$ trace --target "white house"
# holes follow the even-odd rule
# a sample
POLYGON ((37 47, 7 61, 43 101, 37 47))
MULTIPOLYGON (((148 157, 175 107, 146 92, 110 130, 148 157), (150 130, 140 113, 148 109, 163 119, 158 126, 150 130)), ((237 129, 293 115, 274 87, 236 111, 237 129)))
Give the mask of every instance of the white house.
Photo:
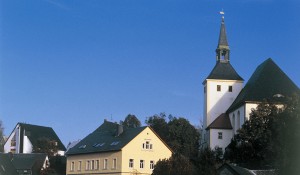
POLYGON ((49 127, 34 125, 22 123, 17 123, 17 124, 12 132, 7 139, 4 145, 4 151, 5 153, 9 153, 9 152, 18 154, 19 153, 32 153, 33 151, 33 146, 37 143, 38 139, 45 138, 55 142, 57 144, 59 152, 58 150, 57 154, 60 155, 64 155, 64 153, 66 149, 59 138, 51 127, 49 127))
POLYGON ((230 51, 227 39, 224 17, 222 17, 221 27, 218 45, 216 51, 216 65, 203 83, 204 89, 204 110, 203 124, 204 130, 201 142, 201 146, 204 147, 208 146, 213 149, 216 147, 222 148, 223 152, 236 132, 250 116, 251 110, 256 108, 259 103, 266 99, 276 102, 280 102, 282 98, 291 96, 295 93, 300 93, 299 88, 292 81, 274 62, 271 58, 268 59, 258 66, 245 86, 243 88, 243 79, 235 70, 230 63, 230 51))

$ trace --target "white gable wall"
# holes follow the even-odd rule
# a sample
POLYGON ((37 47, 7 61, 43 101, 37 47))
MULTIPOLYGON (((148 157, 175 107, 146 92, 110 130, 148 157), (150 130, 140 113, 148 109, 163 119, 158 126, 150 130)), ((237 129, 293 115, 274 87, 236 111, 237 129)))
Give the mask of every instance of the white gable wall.
POLYGON ((26 136, 24 136, 23 140, 24 138, 23 142, 24 140, 23 149, 23 153, 32 153, 33 147, 33 146, 28 137, 26 136))
POLYGON ((210 140, 210 148, 213 149, 217 146, 220 148, 222 148, 223 153, 224 152, 226 147, 227 147, 231 140, 232 136, 232 130, 228 129, 211 129, 209 130, 210 140), (222 139, 219 139, 219 132, 223 133, 222 134, 222 139))

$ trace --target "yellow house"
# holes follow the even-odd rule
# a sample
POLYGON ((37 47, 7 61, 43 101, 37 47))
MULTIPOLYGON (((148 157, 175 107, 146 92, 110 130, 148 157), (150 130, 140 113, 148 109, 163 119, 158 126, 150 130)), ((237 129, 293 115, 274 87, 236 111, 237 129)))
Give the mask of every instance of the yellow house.
POLYGON ((158 160, 171 157, 172 153, 171 149, 167 146, 151 128, 147 126, 143 127, 129 128, 124 128, 120 125, 115 123, 109 122, 105 120, 103 124, 73 147, 68 150, 67 154, 67 161, 66 174, 69 175, 82 174, 87 175, 91 174, 96 175, 109 175, 113 174, 118 175, 150 175, 152 172, 155 164, 158 160))

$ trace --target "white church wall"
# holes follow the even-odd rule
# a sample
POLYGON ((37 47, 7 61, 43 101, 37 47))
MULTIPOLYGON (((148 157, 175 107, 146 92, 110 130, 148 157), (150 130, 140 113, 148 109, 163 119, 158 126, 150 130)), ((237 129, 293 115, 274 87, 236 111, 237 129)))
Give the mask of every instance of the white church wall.
POLYGON ((236 131, 241 128, 245 121, 245 105, 242 105, 242 106, 230 113, 229 114, 230 121, 233 128, 232 133, 232 135, 236 134, 236 131))
POLYGON ((210 129, 210 148, 213 149, 217 146, 221 148, 222 148, 223 152, 224 152, 226 147, 227 147, 231 140, 232 136, 232 130, 226 129, 210 129), (222 133, 222 138, 219 138, 219 133, 222 133))
POLYGON ((207 80, 206 85, 207 98, 206 100, 207 102, 204 111, 206 110, 207 111, 205 115, 207 117, 206 122, 206 126, 208 126, 221 114, 226 112, 226 111, 233 102, 243 87, 243 83, 242 81, 224 80, 207 80), (220 85, 222 90, 218 91, 217 90, 217 86, 220 85), (229 86, 232 86, 232 92, 229 92, 229 86))
POLYGON ((33 146, 28 137, 26 136, 24 136, 24 138, 23 142, 24 140, 23 145, 23 153, 32 153, 33 147, 33 146))

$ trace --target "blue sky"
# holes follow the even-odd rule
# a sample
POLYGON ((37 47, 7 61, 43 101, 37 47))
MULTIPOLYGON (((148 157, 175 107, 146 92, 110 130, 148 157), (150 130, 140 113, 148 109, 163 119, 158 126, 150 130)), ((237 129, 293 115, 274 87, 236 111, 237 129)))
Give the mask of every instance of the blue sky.
POLYGON ((299 87, 300 83, 300 29, 299 11, 300 5, 299 0, 106 0, 2 0, 0 4, 0 116, 5 128, 5 134, 9 135, 17 122, 23 122, 52 127, 65 144, 71 141, 83 138, 103 123, 104 119, 119 121, 124 119, 127 114, 135 114, 143 123, 148 116, 163 112, 187 118, 192 124, 199 125, 203 115, 203 92, 202 83, 215 64, 215 51, 218 39, 221 17, 218 12, 224 8, 226 28, 231 52, 231 63, 239 74, 247 81, 257 66, 270 56, 299 87))

